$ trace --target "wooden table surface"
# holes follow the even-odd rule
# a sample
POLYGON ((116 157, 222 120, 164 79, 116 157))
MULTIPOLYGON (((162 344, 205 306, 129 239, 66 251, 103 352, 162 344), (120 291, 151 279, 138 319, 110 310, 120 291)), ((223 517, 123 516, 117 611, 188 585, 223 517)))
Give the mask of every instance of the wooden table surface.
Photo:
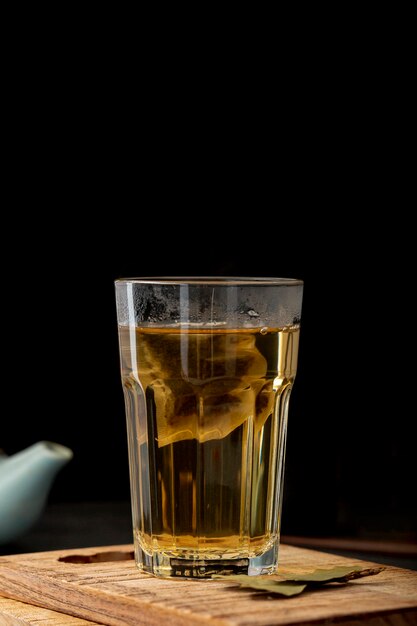
MULTIPOLYGON (((0 594, 17 602, 4 599, 0 601, 0 625, 85 626, 93 622, 110 626, 159 626, 167 623, 171 626, 264 626, 298 624, 326 625, 336 623, 340 626, 410 626, 417 623, 417 572, 390 567, 376 576, 352 581, 344 585, 335 584, 291 598, 282 598, 241 589, 227 581, 202 581, 167 579, 158 579, 139 572, 130 558, 132 545, 68 550, 0 557, 0 594), (125 559, 91 562, 91 555, 100 554, 102 558, 125 559), (42 607, 29 606, 21 601, 42 607)), ((297 573, 341 565, 371 565, 365 562, 310 550, 282 545, 280 557, 280 571, 297 573)))

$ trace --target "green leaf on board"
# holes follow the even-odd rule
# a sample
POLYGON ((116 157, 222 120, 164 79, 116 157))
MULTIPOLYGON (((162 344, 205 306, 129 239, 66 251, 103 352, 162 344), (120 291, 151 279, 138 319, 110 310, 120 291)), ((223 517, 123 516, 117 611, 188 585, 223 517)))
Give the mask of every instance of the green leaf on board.
POLYGON ((214 577, 216 578, 238 583, 243 587, 251 588, 258 591, 265 591, 286 596, 291 596, 300 594, 306 588, 307 584, 297 583, 293 582, 279 581, 270 577, 239 575, 230 575, 224 576, 220 575, 214 577))
POLYGON ((310 573, 306 574, 285 575, 285 580, 291 581, 311 583, 319 583, 321 584, 333 582, 347 582, 350 580, 380 573, 385 567, 366 568, 343 566, 338 566, 330 569, 317 569, 310 573))
POLYGON ((384 570, 384 567, 367 568, 339 566, 329 569, 317 569, 310 573, 298 574, 287 574, 281 575, 279 579, 268 576, 226 575, 217 575, 212 578, 221 579, 225 581, 238 583, 241 587, 248 588, 258 591, 265 591, 269 593, 282 595, 288 597, 300 594, 306 589, 310 590, 325 584, 335 582, 344 583, 354 579, 377 574, 384 570))

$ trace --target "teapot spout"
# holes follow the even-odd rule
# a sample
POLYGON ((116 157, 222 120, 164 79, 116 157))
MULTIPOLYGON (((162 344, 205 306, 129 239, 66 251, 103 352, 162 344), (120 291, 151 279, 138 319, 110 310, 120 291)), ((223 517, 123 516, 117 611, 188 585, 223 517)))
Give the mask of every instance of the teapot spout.
POLYGON ((58 471, 71 460, 73 453, 69 448, 53 442, 41 441, 22 451, 10 457, 2 457, 0 465, 0 543, 5 543, 21 535, 28 530, 41 514, 47 499, 51 485, 58 471))

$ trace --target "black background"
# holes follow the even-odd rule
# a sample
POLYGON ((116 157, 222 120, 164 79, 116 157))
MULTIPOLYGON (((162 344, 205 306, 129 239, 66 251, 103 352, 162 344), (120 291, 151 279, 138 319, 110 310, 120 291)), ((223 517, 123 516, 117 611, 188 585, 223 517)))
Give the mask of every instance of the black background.
MULTIPOLYGON (((374 222, 366 229, 361 213, 311 210, 309 216, 287 202, 275 208, 261 196, 257 200, 239 193, 231 210, 226 203, 188 198, 184 206, 179 195, 165 196, 164 210, 153 201, 128 201, 117 184, 108 195, 98 190, 94 203, 105 205, 106 211, 73 216, 68 211, 57 213, 55 220, 37 215, 20 224, 18 218, 9 233, 15 255, 25 259, 26 271, 5 277, 3 288, 7 311, 4 340, 6 370, 10 372, 4 392, 11 408, 2 415, 1 446, 9 454, 42 439, 56 441, 74 449, 74 459, 57 478, 51 497, 53 501, 111 501, 129 499, 128 467, 123 397, 120 382, 113 280, 120 276, 201 275, 288 276, 305 280, 299 367, 290 407, 283 521, 284 534, 337 535, 416 540, 417 516, 413 484, 414 473, 412 423, 415 412, 404 398, 410 380, 401 345, 407 341, 405 291, 388 245, 388 229, 374 222)), ((67 198, 86 197, 79 181, 67 194, 67 198)), ((88 196, 96 187, 88 184, 88 196)))
POLYGON ((299 367, 290 407, 283 526, 285 534, 361 536, 416 540, 414 352, 412 345, 414 306, 415 231, 411 222, 411 167, 409 133, 410 82, 404 58, 396 62, 392 45, 383 44, 361 51, 350 35, 338 45, 339 29, 304 44, 300 36, 270 55, 267 42, 256 51, 250 39, 231 52, 227 36, 222 50, 208 40, 196 56, 178 41, 167 51, 154 42, 142 55, 137 51, 135 34, 118 45, 115 29, 94 28, 61 41, 61 31, 16 43, 5 66, 3 131, 4 153, 1 233, 3 402, 0 418, 0 447, 11 454, 43 438, 72 447, 75 459, 60 473, 51 495, 53 501, 109 501, 129 499, 124 407, 120 381, 113 279, 123 276, 196 275, 289 276, 305 280, 299 367))

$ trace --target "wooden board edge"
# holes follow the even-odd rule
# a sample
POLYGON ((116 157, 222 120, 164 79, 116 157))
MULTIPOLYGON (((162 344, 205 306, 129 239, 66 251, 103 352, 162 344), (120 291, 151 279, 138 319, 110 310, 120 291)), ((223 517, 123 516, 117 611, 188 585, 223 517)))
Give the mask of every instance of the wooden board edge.
POLYGON ((231 626, 232 622, 228 620, 214 618, 210 616, 186 614, 189 611, 142 602, 144 611, 142 615, 138 615, 137 599, 134 601, 127 597, 123 597, 123 603, 118 599, 113 599, 110 591, 104 593, 84 585, 81 592, 75 585, 70 591, 58 578, 50 579, 54 592, 45 593, 41 582, 34 580, 31 572, 17 571, 12 567, 6 568, 3 563, 0 579, 2 583, 2 595, 11 599, 41 607, 83 619, 87 619, 99 624, 105 624, 109 626, 159 626, 165 622, 172 626, 194 626, 198 625, 223 626, 231 626), (86 604, 86 597, 92 599, 96 605, 98 601, 103 604, 103 609, 99 611, 86 604), (114 615, 113 608, 117 601, 119 606, 118 615, 114 615), (119 617, 121 604, 124 610, 123 617, 119 617), (42 598, 41 604, 38 597, 42 598))
POLYGON ((43 625, 48 626, 101 626, 94 622, 85 620, 85 619, 63 614, 52 610, 43 608, 23 602, 0 596, 0 626, 39 626, 43 625))

